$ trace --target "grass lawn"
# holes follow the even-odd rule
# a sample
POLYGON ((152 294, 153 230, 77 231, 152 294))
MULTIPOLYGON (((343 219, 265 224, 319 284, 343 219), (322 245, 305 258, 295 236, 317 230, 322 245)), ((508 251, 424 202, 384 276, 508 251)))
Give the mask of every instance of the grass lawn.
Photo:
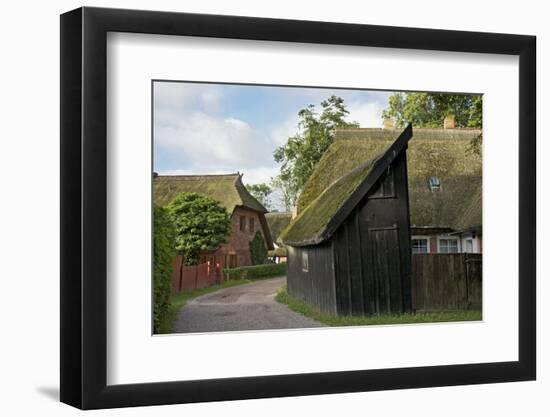
POLYGON ((164 319, 160 324, 158 334, 168 334, 173 332, 173 326, 180 310, 182 309, 186 302, 192 299, 218 290, 238 285, 246 284, 253 281, 246 279, 234 279, 225 281, 223 283, 210 286, 205 288, 174 294, 171 296, 170 305, 168 313, 164 319))
POLYGON ((345 316, 341 317, 319 312, 312 306, 288 294, 286 288, 281 288, 274 299, 279 302, 288 306, 291 310, 330 326, 376 325, 393 324, 427 323, 438 322, 465 321, 474 321, 482 319, 482 314, 480 310, 440 311, 436 312, 418 312, 414 314, 388 315, 382 315, 363 317, 345 316))

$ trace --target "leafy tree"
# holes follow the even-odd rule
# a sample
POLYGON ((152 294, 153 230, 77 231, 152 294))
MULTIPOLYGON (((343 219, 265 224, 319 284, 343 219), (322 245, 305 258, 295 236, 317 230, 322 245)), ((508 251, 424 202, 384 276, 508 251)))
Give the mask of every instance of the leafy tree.
POLYGON ((175 226, 176 237, 175 240, 177 250, 181 251, 184 265, 197 265, 199 258, 199 252, 214 249, 226 241, 226 239, 230 232, 230 228, 231 224, 230 215, 223 206, 216 201, 208 197, 195 193, 184 192, 177 195, 171 203, 166 207, 170 215, 175 226))
MULTIPOLYGON (((482 96, 478 95, 457 95, 437 93, 395 93, 389 97, 389 107, 383 111, 383 117, 393 119, 398 127, 403 127, 410 122, 416 127, 427 128, 433 128, 442 127, 444 118, 450 115, 455 115, 455 125, 462 128, 467 127, 478 128, 482 128, 482 96)), ((481 135, 472 141, 470 150, 476 153, 481 153, 481 135)))
POLYGON ((296 205, 300 190, 298 189, 297 184, 290 179, 286 181, 284 181, 281 175, 279 175, 271 179, 271 184, 272 188, 279 191, 282 199, 282 203, 284 207, 287 211, 296 205))
POLYGON ((334 140, 334 132, 336 128, 359 127, 358 123, 344 120, 349 113, 342 98, 333 95, 326 100, 321 102, 321 114, 316 113, 315 106, 311 104, 302 109, 298 113, 299 120, 297 133, 293 136, 289 137, 286 144, 277 148, 274 152, 274 160, 281 164, 280 172, 273 182, 282 191, 285 204, 287 208, 295 204, 299 194, 324 153, 334 140))
POLYGON ((249 245, 251 257, 252 264, 255 265, 264 264, 267 258, 268 253, 264 243, 264 239, 258 230, 249 245))
POLYGON ((264 183, 257 184, 247 184, 246 187, 249 192, 253 196, 265 207, 269 209, 271 204, 270 197, 272 190, 268 184, 264 183))
POLYGON ((154 297, 153 322, 154 332, 158 333, 160 324, 166 315, 169 309, 173 269, 173 259, 176 253, 175 244, 175 229, 167 210, 161 207, 154 206, 154 254, 153 275, 154 297))

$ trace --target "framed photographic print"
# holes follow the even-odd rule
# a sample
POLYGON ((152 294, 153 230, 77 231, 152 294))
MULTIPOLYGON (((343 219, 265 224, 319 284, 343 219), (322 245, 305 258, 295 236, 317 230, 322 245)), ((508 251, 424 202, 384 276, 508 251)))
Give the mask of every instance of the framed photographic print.
POLYGON ((528 36, 228 16, 91 8, 81 8, 61 15, 61 402, 86 409, 532 380, 536 376, 535 257, 535 38, 528 36))

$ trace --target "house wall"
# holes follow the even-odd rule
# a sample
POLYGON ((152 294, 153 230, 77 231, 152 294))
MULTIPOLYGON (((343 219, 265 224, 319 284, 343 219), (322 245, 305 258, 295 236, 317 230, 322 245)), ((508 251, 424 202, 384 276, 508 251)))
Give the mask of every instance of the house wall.
POLYGON ((236 255, 236 266, 247 266, 251 264, 249 244, 258 230, 264 239, 264 243, 267 248, 267 242, 261 226, 260 216, 264 215, 244 207, 236 207, 231 217, 231 232, 226 243, 222 244, 217 250, 202 253, 200 262, 206 262, 214 257, 216 268, 224 269, 229 266, 228 255, 236 255), (245 229, 241 232, 240 223, 241 215, 245 217, 245 229), (254 230, 250 231, 250 218, 254 219, 254 230))
POLYGON ((392 163, 393 177, 393 194, 380 196, 379 188, 382 184, 383 178, 378 186, 373 187, 373 192, 366 196, 336 232, 332 238, 334 251, 336 302, 338 315, 366 315, 380 313, 398 313, 412 311, 411 284, 410 233, 406 163, 405 152, 392 163))
POLYGON ((420 235, 412 233, 411 239, 421 238, 419 239, 428 239, 428 245, 429 253, 434 254, 441 253, 440 249, 439 240, 442 239, 455 238, 458 242, 458 253, 466 253, 468 248, 467 241, 471 239, 472 241, 472 253, 482 253, 482 242, 481 237, 477 236, 465 235, 464 236, 450 235, 447 233, 438 234, 420 235))
POLYGON ((295 247, 287 246, 288 255, 287 268, 287 288, 289 293, 298 298, 316 307, 322 312, 332 314, 336 314, 336 303, 334 283, 334 269, 333 250, 330 242, 326 242, 315 246, 295 247), (306 265, 304 265, 304 257, 307 257, 306 265))

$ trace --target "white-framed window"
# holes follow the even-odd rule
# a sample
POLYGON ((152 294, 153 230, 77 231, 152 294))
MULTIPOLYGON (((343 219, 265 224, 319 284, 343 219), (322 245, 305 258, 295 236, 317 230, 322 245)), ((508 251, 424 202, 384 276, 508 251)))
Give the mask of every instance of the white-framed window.
POLYGON ((464 246, 463 251, 466 253, 474 253, 474 243, 473 238, 466 238, 464 241, 464 246))
POLYGON ((447 237, 443 238, 439 238, 438 243, 438 252, 441 253, 457 253, 459 252, 459 248, 458 239, 453 237, 447 237))
POLYGON ((307 272, 308 272, 309 268, 308 255, 308 253, 304 251, 302 253, 302 271, 307 272))
POLYGON ((411 246, 413 255, 414 254, 425 254, 430 252, 429 243, 429 237, 417 236, 413 236, 411 240, 411 246))

